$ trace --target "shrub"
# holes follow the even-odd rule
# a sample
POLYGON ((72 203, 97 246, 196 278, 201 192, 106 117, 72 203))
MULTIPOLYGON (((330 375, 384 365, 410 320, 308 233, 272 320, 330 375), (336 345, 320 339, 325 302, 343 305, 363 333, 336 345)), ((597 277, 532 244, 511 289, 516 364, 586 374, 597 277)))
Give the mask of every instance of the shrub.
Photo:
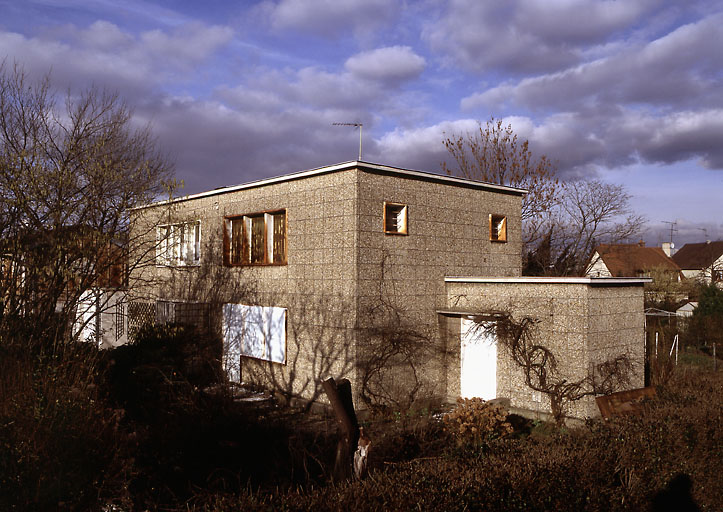
POLYGON ((54 352, 34 352, 0 346, 0 510, 50 510, 60 508, 88 508, 98 500, 98 496, 107 491, 118 495, 117 483, 122 480, 126 447, 118 429, 118 416, 104 401, 98 387, 100 358, 97 348, 88 344, 57 346, 54 352))
POLYGON ((459 398, 455 409, 444 416, 445 429, 454 436, 460 445, 467 445, 478 447, 490 440, 509 436, 513 431, 511 424, 506 420, 507 413, 504 407, 484 400, 480 398, 459 398))

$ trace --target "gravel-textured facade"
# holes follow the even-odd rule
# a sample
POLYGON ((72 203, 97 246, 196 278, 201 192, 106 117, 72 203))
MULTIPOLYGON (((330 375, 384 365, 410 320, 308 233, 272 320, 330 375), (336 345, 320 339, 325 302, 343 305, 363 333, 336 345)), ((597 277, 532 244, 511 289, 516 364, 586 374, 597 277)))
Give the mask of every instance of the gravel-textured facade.
MULTIPOLYGON (((183 262, 148 265, 136 271, 135 301, 184 301, 216 304, 237 303, 287 308, 285 363, 273 363, 243 356, 241 363, 241 379, 273 386, 288 396, 318 399, 321 379, 349 377, 357 394, 369 356, 369 336, 378 335, 380 327, 393 329, 400 326, 418 332, 427 355, 413 376, 401 365, 378 374, 387 392, 402 396, 410 386, 418 386, 419 396, 450 400, 459 395, 459 341, 450 337, 461 317, 448 312, 455 308, 474 313, 505 306, 554 319, 551 339, 575 373, 584 370, 589 362, 620 349, 643 352, 642 286, 545 285, 517 283, 497 284, 444 282, 447 276, 491 276, 513 278, 521 275, 521 190, 363 162, 350 162, 204 193, 138 209, 135 214, 152 224, 193 226, 199 238, 195 254, 189 244, 183 262), (237 235, 231 221, 251 221, 283 213, 283 245, 266 246, 266 259, 256 264, 232 264, 254 255, 230 256, 233 251, 248 251, 230 240, 237 235)), ((499 393, 522 407, 544 409, 545 405, 529 400, 530 392, 519 385, 500 354, 499 393)), ((148 254, 153 258, 158 230, 146 230, 148 254)))

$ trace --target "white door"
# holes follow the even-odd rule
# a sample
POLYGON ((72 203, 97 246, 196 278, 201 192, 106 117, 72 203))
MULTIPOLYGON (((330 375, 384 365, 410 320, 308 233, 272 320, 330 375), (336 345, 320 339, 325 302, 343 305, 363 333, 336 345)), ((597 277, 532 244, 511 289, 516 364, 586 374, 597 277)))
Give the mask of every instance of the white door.
POLYGON ((470 319, 462 318, 461 325, 461 397, 466 398, 479 397, 488 400, 496 398, 497 341, 494 331, 488 328, 494 322, 485 322, 478 324, 470 319))

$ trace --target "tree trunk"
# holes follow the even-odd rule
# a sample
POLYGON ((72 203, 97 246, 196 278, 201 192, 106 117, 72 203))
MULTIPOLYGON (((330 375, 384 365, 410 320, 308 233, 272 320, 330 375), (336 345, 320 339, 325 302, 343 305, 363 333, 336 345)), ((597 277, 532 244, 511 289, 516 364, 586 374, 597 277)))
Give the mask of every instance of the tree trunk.
POLYGON ((323 388, 329 399, 335 414, 336 419, 341 431, 341 436, 337 446, 334 474, 334 480, 339 481, 349 479, 352 473, 353 455, 356 450, 359 437, 359 428, 352 400, 351 384, 348 379, 342 379, 337 383, 331 378, 322 383, 323 388))

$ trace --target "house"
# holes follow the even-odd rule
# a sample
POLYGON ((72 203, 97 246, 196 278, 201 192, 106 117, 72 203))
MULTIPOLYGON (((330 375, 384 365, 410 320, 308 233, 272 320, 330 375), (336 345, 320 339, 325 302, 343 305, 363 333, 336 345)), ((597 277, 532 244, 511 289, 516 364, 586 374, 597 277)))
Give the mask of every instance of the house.
POLYGON ((0 317, 27 319, 43 313, 53 315, 65 325, 81 340, 93 342, 102 347, 118 346, 127 342, 125 307, 126 268, 124 243, 117 240, 109 240, 91 229, 80 226, 66 226, 42 231, 27 231, 6 238, 0 261, 0 317))
POLYGON ((664 275, 674 281, 680 281, 682 277, 681 269, 661 247, 646 247, 642 240, 637 244, 601 244, 596 247, 585 274, 592 277, 651 277, 651 273, 664 275))
POLYGON ((688 301, 676 309, 676 316, 686 318, 692 317, 694 311, 698 305, 698 301, 688 301))
POLYGON ((719 286, 723 286, 723 241, 707 242, 701 243, 694 243, 686 244, 671 257, 682 270, 683 274, 686 278, 692 278, 709 283, 715 283, 719 286))
MULTIPOLYGON (((152 320, 161 316, 196 325, 204 321, 223 341, 224 367, 231 381, 257 382, 274 388, 286 396, 314 400, 320 397, 320 382, 329 377, 348 377, 353 383, 357 404, 403 403, 424 397, 453 402, 459 396, 508 397, 513 407, 545 413, 550 405, 525 385, 524 378, 504 350, 498 350, 494 331, 471 327, 495 322, 499 311, 536 318, 540 339, 556 352, 559 365, 570 378, 586 375, 597 362, 623 353, 638 363, 630 387, 642 387, 644 347, 643 278, 521 278, 521 189, 359 161, 352 161, 154 203, 134 210, 137 226, 157 226, 154 237, 149 229, 145 248, 155 261, 135 270, 131 307, 152 320)), ((583 418, 598 413, 593 399, 576 404, 569 413, 583 418)))

